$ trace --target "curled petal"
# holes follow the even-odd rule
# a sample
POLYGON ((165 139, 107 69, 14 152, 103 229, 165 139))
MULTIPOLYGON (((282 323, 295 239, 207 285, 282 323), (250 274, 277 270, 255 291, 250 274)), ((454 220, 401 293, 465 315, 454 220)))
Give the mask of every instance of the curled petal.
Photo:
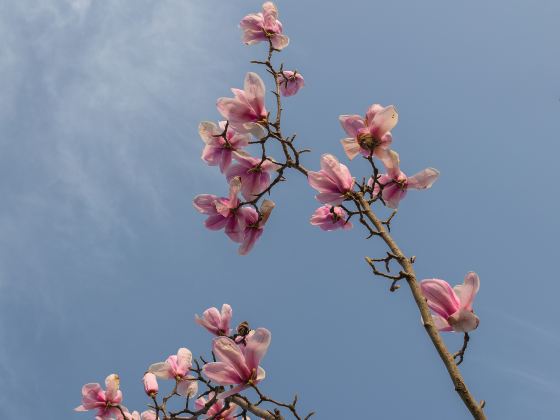
POLYGON ((472 304, 477 293, 478 293, 480 286, 480 280, 478 276, 475 272, 469 272, 465 277, 463 284, 455 286, 454 290, 458 297, 461 303, 461 307, 468 310, 472 310, 472 304))
POLYGON ((438 279, 428 279, 420 282, 420 286, 423 294, 426 297, 429 308, 433 311, 444 318, 447 319, 460 308, 460 301, 451 287, 446 281, 438 279))

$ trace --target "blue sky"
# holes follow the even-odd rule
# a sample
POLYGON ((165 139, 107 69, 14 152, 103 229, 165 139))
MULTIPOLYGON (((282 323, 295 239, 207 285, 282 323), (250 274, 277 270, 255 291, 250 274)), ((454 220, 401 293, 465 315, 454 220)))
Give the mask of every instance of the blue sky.
MULTIPOLYGON (((241 85, 245 72, 257 69, 247 62, 264 54, 263 46, 243 47, 237 25, 243 15, 260 9, 260 1, 176 0, 161 1, 22 0, 0 4, 0 195, 0 412, 2 418, 59 420, 91 417, 70 411, 80 402, 80 386, 119 372, 127 407, 141 410, 146 402, 139 380, 146 367, 187 345, 195 354, 208 354, 209 335, 193 323, 194 314, 228 301, 233 307, 235 319, 271 329, 274 340, 263 364, 268 373, 262 389, 276 398, 288 400, 297 391, 303 410, 317 410, 317 418, 469 419, 423 330, 407 288, 391 294, 384 279, 373 278, 362 257, 383 255, 384 247, 361 231, 323 233, 307 223, 317 204, 304 179, 295 172, 272 194, 277 206, 258 245, 248 257, 239 257, 224 235, 206 231, 190 202, 198 193, 226 194, 222 175, 201 163, 198 121, 219 119, 214 100, 241 85)), ((560 5, 557 1, 351 1, 329 4, 314 1, 277 1, 290 43, 280 60, 303 73, 307 85, 297 96, 285 100, 284 131, 297 133, 299 144, 312 150, 303 163, 317 169, 320 154, 331 151, 342 159, 338 114, 363 113, 371 103, 396 104, 401 118, 393 133, 404 171, 411 174, 430 165, 441 170, 441 177, 430 191, 409 193, 395 220, 393 234, 407 254, 417 256, 416 270, 420 278, 440 277, 457 284, 470 269, 480 273, 481 289, 474 306, 482 322, 473 335, 462 371, 475 397, 486 400, 489 419, 546 419, 558 416, 560 335, 555 318, 560 287, 555 267, 560 207, 556 177, 560 120, 560 58, 557 53, 560 5)), ((354 162, 349 168, 358 178, 367 174, 365 162, 354 162)), ((460 335, 445 336, 452 351, 460 346, 460 335)))

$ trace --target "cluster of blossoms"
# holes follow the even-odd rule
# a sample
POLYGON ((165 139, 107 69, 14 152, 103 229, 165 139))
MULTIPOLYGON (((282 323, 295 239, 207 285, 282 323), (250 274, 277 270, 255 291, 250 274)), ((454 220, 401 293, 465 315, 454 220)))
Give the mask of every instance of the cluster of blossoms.
MULTIPOLYGON (((198 195, 194 200, 194 206, 200 213, 208 215, 204 225, 211 230, 223 230, 231 240, 240 244, 238 251, 242 256, 248 253, 262 234, 265 225, 274 206, 272 200, 264 200, 259 208, 258 203, 264 194, 269 191, 273 182, 272 174, 279 171, 283 166, 265 153, 265 143, 270 138, 281 140, 266 108, 265 99, 265 86, 263 80, 255 72, 248 72, 245 78, 243 89, 232 88, 234 98, 222 97, 217 100, 217 109, 225 120, 217 123, 206 121, 199 124, 199 134, 205 144, 201 159, 211 166, 218 166, 229 184, 229 197, 223 197, 207 194, 198 195), (249 144, 261 143, 262 153, 260 157, 252 156, 246 149, 249 144), (243 195, 244 203, 239 198, 239 194, 243 195)), ((265 64, 273 75, 277 89, 276 96, 294 96, 304 84, 304 78, 296 71, 274 70, 269 62, 271 54, 288 46, 289 38, 282 33, 283 29, 275 5, 270 2, 265 2, 262 12, 248 15, 239 23, 243 31, 243 41, 249 45, 264 41, 269 42, 269 58, 265 64)), ((281 180, 281 173, 276 179, 281 180)))
POLYGON ((212 354, 218 361, 206 362, 202 359, 202 369, 198 362, 193 367, 193 357, 190 350, 183 347, 164 361, 152 364, 144 375, 143 380, 145 394, 155 402, 150 410, 140 413, 136 411, 131 412, 122 404, 123 396, 119 386, 119 375, 110 374, 105 381, 105 390, 97 382, 84 385, 82 389, 82 404, 74 410, 79 411, 95 411, 96 420, 151 420, 169 418, 165 405, 156 403, 159 390, 158 379, 175 381, 173 391, 165 400, 174 395, 187 398, 187 408, 183 410, 184 414, 199 415, 214 419, 232 419, 237 417, 237 405, 225 399, 259 383, 265 378, 265 371, 259 364, 267 351, 271 341, 271 334, 266 328, 249 329, 247 322, 241 323, 233 335, 231 330, 232 308, 227 304, 223 304, 221 311, 213 307, 205 310, 202 317, 195 315, 195 321, 215 336, 212 345, 212 354), (188 407, 188 400, 198 395, 192 412, 188 407), (206 391, 199 395, 199 383, 207 387, 206 391), (227 386, 232 386, 227 391, 223 388, 227 386))

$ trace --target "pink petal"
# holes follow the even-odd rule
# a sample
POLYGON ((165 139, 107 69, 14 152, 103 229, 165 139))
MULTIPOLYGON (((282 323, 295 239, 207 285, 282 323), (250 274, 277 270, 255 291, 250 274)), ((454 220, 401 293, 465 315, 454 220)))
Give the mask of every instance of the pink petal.
POLYGON ((439 315, 435 314, 431 314, 436 328, 441 332, 448 332, 453 331, 453 327, 448 323, 446 319, 445 319, 439 315))
POLYGON ((245 389, 246 389, 250 386, 247 384, 239 384, 231 389, 222 393, 218 394, 217 398, 220 399, 224 399, 230 396, 238 393, 245 389))
POLYGON ((244 89, 246 96, 248 102, 253 109, 256 114, 261 117, 266 117, 267 114, 264 103, 265 87, 263 80, 261 79, 259 75, 253 72, 247 72, 244 83, 244 89))
POLYGON ((247 255, 251 251, 258 239, 262 236, 263 230, 262 228, 246 228, 244 238, 238 250, 239 255, 247 255))
POLYGON ((203 373, 211 380, 221 385, 232 385, 242 383, 244 382, 244 378, 242 378, 236 370, 228 364, 223 362, 215 362, 211 363, 207 363, 203 368, 203 373))
POLYGON ((221 133, 221 132, 217 125, 213 122, 208 121, 204 121, 199 124, 199 134, 204 143, 209 144, 215 144, 216 140, 214 136, 221 133))
POLYGON ((446 319, 457 311, 460 306, 459 300, 452 288, 446 281, 438 279, 428 279, 420 282, 420 286, 423 294, 426 297, 428 305, 432 311, 436 312, 439 315, 446 319))
POLYGON ((358 131, 364 128, 365 124, 363 118, 358 115, 340 115, 339 118, 342 127, 349 136, 355 138, 358 136, 358 131))
POLYGON ((192 376, 188 376, 187 378, 180 381, 177 385, 177 393, 184 397, 192 397, 196 395, 198 391, 198 384, 196 379, 192 376))
POLYGON ((122 401, 122 392, 119 390, 120 380, 119 376, 116 374, 112 374, 107 376, 105 380, 106 389, 105 393, 107 401, 110 401, 111 403, 118 404, 122 401))
POLYGON ((234 341, 227 337, 219 337, 214 339, 213 344, 213 352, 220 361, 225 363, 232 367, 238 374, 242 378, 246 380, 249 379, 251 372, 247 365, 242 352, 234 341))
POLYGON ((221 318, 220 327, 225 334, 229 336, 230 330, 230 325, 232 317, 232 309, 230 305, 228 304, 223 304, 221 310, 221 318))
POLYGON ((460 309, 460 310, 448 318, 448 321, 453 328, 454 331, 459 332, 468 332, 473 330, 477 328, 479 324, 479 318, 469 310, 464 309, 460 309))
POLYGON ((395 107, 391 105, 376 113, 369 125, 370 128, 370 132, 378 138, 380 138, 388 132, 394 128, 398 121, 398 114, 395 107))
POLYGON ((275 34, 271 39, 272 46, 276 49, 278 50, 282 50, 283 49, 289 45, 289 39, 290 38, 285 35, 281 34, 275 34))
POLYGON ((271 341, 271 332, 264 328, 257 328, 253 334, 246 339, 247 344, 244 353, 247 365, 250 370, 257 369, 262 358, 263 358, 267 351, 271 341))
POLYGON ((321 158, 321 166, 322 170, 326 173, 328 177, 336 183, 340 192, 346 192, 351 190, 353 186, 354 181, 347 167, 338 161, 335 156, 328 154, 324 154, 321 158))
POLYGON ((173 378, 173 376, 171 372, 170 365, 166 362, 159 362, 151 365, 148 369, 148 371, 156 375, 156 377, 164 379, 169 379, 173 378))
POLYGON ((360 154, 361 150, 361 148, 358 142, 355 138, 346 138, 341 140, 342 148, 343 146, 344 151, 349 159, 351 160, 353 159, 360 154))
POLYGON ((408 187, 416 189, 425 189, 430 188, 437 179, 439 175, 439 171, 433 168, 428 168, 408 178, 408 187))
POLYGON ((215 202, 218 197, 214 195, 206 194, 202 194, 196 196, 193 201, 193 205, 197 211, 203 214, 210 214, 208 215, 216 214, 215 202))
POLYGON ((472 310, 472 304, 477 293, 478 293, 480 286, 480 280, 478 276, 475 272, 469 272, 465 277, 463 284, 455 286, 454 290, 458 297, 461 303, 461 307, 468 310, 472 310))

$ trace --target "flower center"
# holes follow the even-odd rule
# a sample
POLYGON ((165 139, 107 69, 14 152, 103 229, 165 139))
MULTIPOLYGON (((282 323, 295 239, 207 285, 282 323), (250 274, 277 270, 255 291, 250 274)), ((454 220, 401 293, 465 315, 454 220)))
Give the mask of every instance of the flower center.
POLYGON ((358 135, 357 140, 361 148, 369 151, 373 151, 378 145, 379 147, 380 142, 378 139, 374 138, 372 134, 368 132, 364 133, 362 133, 358 135))

